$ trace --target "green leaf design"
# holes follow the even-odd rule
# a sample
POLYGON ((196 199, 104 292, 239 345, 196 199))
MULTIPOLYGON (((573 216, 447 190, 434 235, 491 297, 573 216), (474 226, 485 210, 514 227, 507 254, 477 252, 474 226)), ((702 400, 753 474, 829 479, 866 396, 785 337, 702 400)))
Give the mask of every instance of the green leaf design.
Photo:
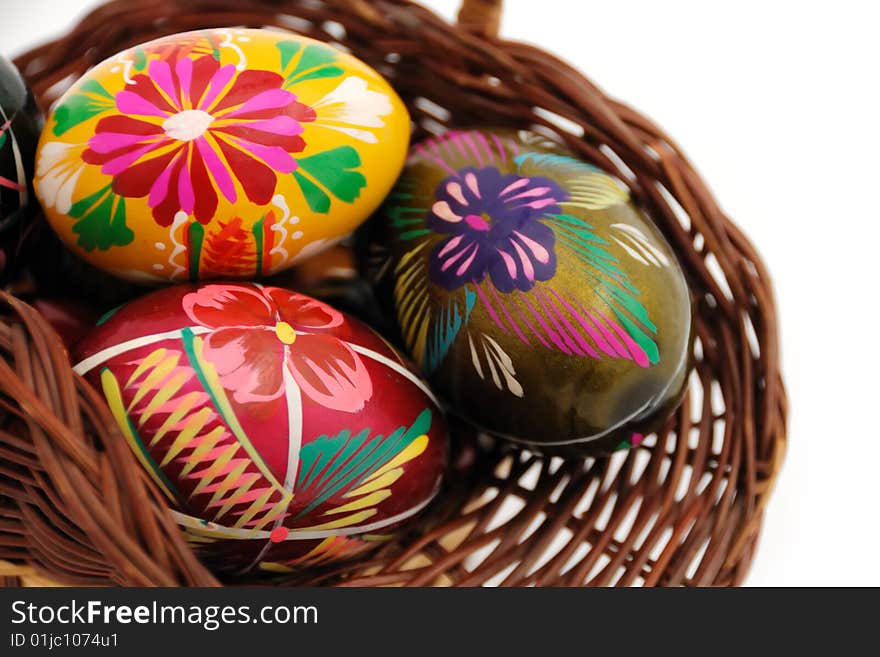
POLYGON ((341 146, 299 160, 299 169, 294 175, 302 190, 311 209, 316 212, 325 213, 329 211, 330 201, 328 194, 345 202, 352 203, 359 197, 361 189, 366 185, 366 177, 356 169, 362 164, 358 153, 352 146, 341 146), (308 174, 309 180, 303 173, 308 174))
POLYGON ((304 71, 330 64, 336 60, 336 53, 323 45, 315 44, 308 44, 305 48, 297 66, 297 71, 304 71))
POLYGON ((395 238, 403 241, 407 241, 428 236, 432 231, 425 226, 425 209, 420 205, 414 205, 415 194, 411 189, 413 185, 411 180, 403 179, 398 182, 397 188, 388 196, 385 208, 385 214, 395 231, 395 238))
POLYGON ((256 268, 255 275, 260 278, 263 274, 263 264, 265 259, 264 246, 264 231, 266 214, 265 214, 252 226, 252 233, 254 238, 256 255, 256 268))
POLYGON ((588 280, 593 281, 595 292, 608 306, 630 335, 646 354, 651 364, 659 362, 659 352, 656 342, 648 333, 656 333, 656 327, 648 316, 647 310, 639 300, 640 293, 623 270, 616 266, 618 259, 603 247, 609 243, 594 233, 591 225, 579 218, 565 214, 547 216, 555 228, 556 236, 562 246, 570 249, 577 258, 574 264, 588 280), (635 323, 634 318, 642 325, 635 323))
POLYGON ((96 322, 95 325, 96 327, 100 326, 105 323, 119 311, 125 304, 121 304, 104 313, 96 322))
POLYGON ((286 69, 294 56, 298 53, 301 48, 301 44, 293 41, 281 41, 276 44, 276 48, 278 49, 281 56, 281 67, 282 71, 286 69))
POLYGON ((55 122, 53 129, 54 136, 61 136, 75 126, 92 117, 114 108, 114 100, 111 94, 98 82, 94 80, 89 80, 82 85, 78 93, 73 94, 54 110, 55 122))
POLYGON ((73 205, 69 213, 71 217, 78 220, 72 228, 78 236, 77 244, 87 251, 96 249, 107 250, 113 246, 125 246, 133 241, 134 234, 125 223, 125 207, 124 198, 113 193, 108 185, 93 194, 80 200, 73 205))
POLYGON ((286 74, 284 87, 287 88, 305 80, 337 77, 344 74, 344 69, 334 64, 338 54, 331 49, 321 44, 310 44, 303 48, 300 43, 292 41, 282 41, 275 44, 281 56, 281 70, 286 72, 294 58, 298 58, 293 70, 286 74))
POLYGON ((311 210, 318 213, 324 214, 329 211, 331 204, 331 199, 323 190, 296 170, 293 175, 300 187, 311 210))
POLYGON ((134 69, 140 72, 144 70, 147 64, 147 57, 145 52, 142 47, 137 47, 134 51, 134 69))
POLYGON ((205 230, 201 223, 194 222, 189 225, 189 278, 192 283, 198 281, 202 247, 204 242, 205 230))
POLYGON ((299 83, 307 80, 338 77, 344 74, 344 69, 337 66, 330 66, 322 68, 309 72, 306 72, 294 78, 291 82, 291 84, 299 83))
POLYGON ((10 129, 12 121, 15 119, 14 113, 13 116, 7 120, 5 124, 0 125, 0 149, 6 142, 8 137, 8 133, 10 129))
POLYGON ((340 492, 356 488, 383 466, 400 454, 418 438, 427 433, 431 426, 432 416, 430 409, 425 409, 417 417, 410 427, 402 426, 387 436, 377 435, 370 438, 370 429, 366 428, 354 435, 347 429, 334 436, 323 435, 303 446, 300 455, 300 466, 296 488, 299 499, 308 500, 308 504, 297 514, 297 518, 303 517, 340 492))
POLYGON ((462 327, 467 324, 476 300, 476 293, 466 286, 464 290, 464 297, 460 307, 458 295, 452 296, 440 308, 432 319, 425 347, 425 355, 424 364, 427 372, 432 372, 437 369, 446 357, 462 327))

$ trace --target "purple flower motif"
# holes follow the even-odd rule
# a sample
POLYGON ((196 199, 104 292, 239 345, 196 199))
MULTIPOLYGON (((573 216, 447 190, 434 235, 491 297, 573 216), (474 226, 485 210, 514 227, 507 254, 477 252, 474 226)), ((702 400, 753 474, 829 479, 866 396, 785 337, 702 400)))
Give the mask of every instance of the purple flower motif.
POLYGON ((468 167, 444 179, 437 188, 436 199, 427 218, 427 226, 437 232, 451 234, 434 248, 430 258, 429 275, 431 280, 449 290, 454 290, 468 282, 481 283, 488 273, 498 292, 529 291, 536 282, 550 279, 556 271, 555 238, 552 229, 539 221, 546 215, 561 212, 558 203, 568 197, 557 183, 542 177, 524 177, 514 174, 503 174, 493 166, 480 168, 468 167))

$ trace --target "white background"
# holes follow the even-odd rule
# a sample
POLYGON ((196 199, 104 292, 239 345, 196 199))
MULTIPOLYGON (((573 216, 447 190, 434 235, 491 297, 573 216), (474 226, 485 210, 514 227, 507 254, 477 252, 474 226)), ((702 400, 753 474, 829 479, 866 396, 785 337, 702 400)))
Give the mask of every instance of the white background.
MULTIPOLYGON (((606 90, 656 119, 686 150, 727 210, 757 245, 775 278, 791 412, 787 461, 766 518, 761 542, 748 585, 880 585, 880 571, 873 562, 880 542, 877 483, 880 479, 880 434, 876 421, 878 382, 878 260, 880 168, 880 106, 878 102, 880 46, 872 3, 855 0, 815 1, 745 0, 725 4, 695 0, 617 0, 611 1, 507 0, 502 32, 508 38, 533 42, 572 62, 606 90)), ((76 17, 98 3, 93 0, 0 0, 0 53, 11 56, 66 29, 76 17)), ((451 19, 459 0, 428 0, 424 3, 451 19)))

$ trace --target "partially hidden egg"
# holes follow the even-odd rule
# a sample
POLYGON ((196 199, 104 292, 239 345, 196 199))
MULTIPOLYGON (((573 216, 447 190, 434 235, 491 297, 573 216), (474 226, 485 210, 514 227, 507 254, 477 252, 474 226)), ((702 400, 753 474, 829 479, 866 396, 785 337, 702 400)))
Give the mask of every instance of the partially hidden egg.
POLYGON ((451 410, 486 432, 544 452, 566 455, 607 452, 639 443, 679 402, 688 378, 693 327, 690 296, 684 275, 668 243, 618 180, 529 132, 475 130, 447 133, 416 145, 389 200, 369 228, 371 255, 379 280, 391 291, 405 345, 451 410))
POLYGON ((14 65, 0 56, 0 282, 12 275, 30 220, 36 207, 31 186, 34 170, 35 151, 42 126, 43 118, 32 94, 14 65))
POLYGON ((339 240, 373 212, 391 188, 405 160, 410 130, 407 110, 388 83, 372 67, 325 43, 278 31, 229 28, 177 34, 134 47, 98 64, 71 87, 55 104, 39 143, 35 189, 52 226, 71 249, 95 265, 124 278, 144 283, 217 279, 251 279, 273 274, 339 240))
POLYGON ((77 346, 75 369, 102 391, 119 427, 140 461, 167 497, 177 520, 205 560, 222 572, 282 571, 349 558, 379 545, 428 504, 438 490, 446 459, 448 437, 445 420, 430 390, 408 362, 371 329, 322 302, 286 289, 254 284, 230 283, 174 286, 152 292, 110 314, 77 346))
POLYGON ((58 334, 65 346, 69 349, 81 340, 89 332, 100 317, 100 313, 88 302, 76 299, 49 297, 41 297, 30 301, 31 304, 58 334))

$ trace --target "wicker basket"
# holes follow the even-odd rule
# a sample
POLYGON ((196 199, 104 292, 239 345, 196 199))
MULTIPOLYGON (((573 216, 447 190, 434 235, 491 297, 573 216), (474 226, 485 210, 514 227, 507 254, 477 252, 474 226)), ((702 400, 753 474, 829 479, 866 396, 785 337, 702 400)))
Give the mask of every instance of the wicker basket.
MULTIPOLYGON (((784 455, 786 398, 780 372, 775 311, 767 271, 749 242, 724 213, 678 147, 648 119, 607 96, 575 70, 541 49, 497 39, 501 0, 466 0, 456 26, 405 0, 114 0, 90 14, 66 36, 22 55, 16 61, 45 108, 77 77, 98 61, 130 45, 170 33, 211 26, 275 26, 340 44, 387 76, 408 105, 421 136, 447 128, 487 123, 551 131, 579 155, 624 179, 678 253, 696 301, 696 367, 684 403, 663 429, 636 448, 609 458, 560 461, 487 443, 463 427, 455 427, 454 466, 440 497, 409 530, 364 561, 270 580, 279 584, 404 585, 736 585, 743 581, 754 553, 763 513, 784 455), (584 130, 565 132, 547 118, 555 113, 584 130)), ((32 308, 15 295, 3 293, 0 330, 0 582, 15 584, 217 585, 218 581, 195 557, 152 484, 123 441, 101 397, 72 371, 60 339, 32 308)))

